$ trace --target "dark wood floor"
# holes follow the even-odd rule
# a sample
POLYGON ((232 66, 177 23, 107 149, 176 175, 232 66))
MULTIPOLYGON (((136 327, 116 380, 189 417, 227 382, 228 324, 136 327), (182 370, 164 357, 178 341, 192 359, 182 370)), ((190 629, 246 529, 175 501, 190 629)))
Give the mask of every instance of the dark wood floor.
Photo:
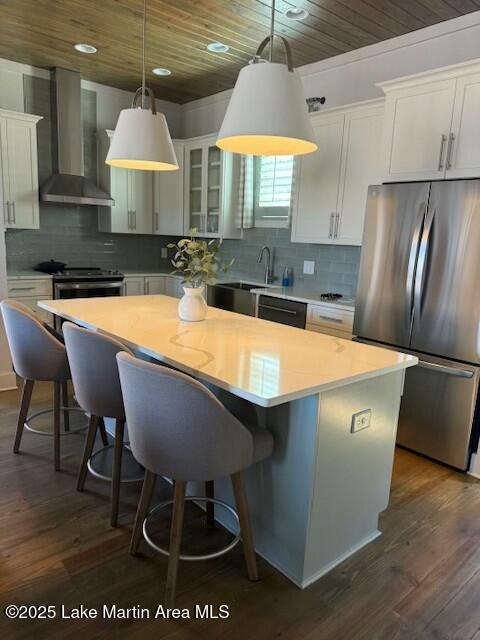
MULTIPOLYGON (((53 472, 51 439, 26 434, 20 456, 11 454, 18 397, 17 392, 0 393, 0 630, 2 639, 139 638, 197 639, 366 640, 480 640, 480 482, 401 450, 397 450, 390 506, 381 519, 382 536, 303 592, 263 561, 259 564, 261 579, 257 584, 247 581, 240 547, 217 561, 180 564, 177 605, 192 609, 196 603, 229 604, 229 620, 164 620, 160 619, 98 620, 8 621, 2 612, 5 604, 63 604, 68 609, 81 604, 101 609, 103 604, 130 607, 137 605, 153 610, 162 602, 167 560, 142 546, 144 554, 134 559, 127 554, 127 545, 139 488, 135 484, 122 489, 121 526, 115 531, 109 527, 108 486, 89 477, 85 494, 75 491, 76 473, 84 437, 76 434, 63 439, 62 472, 53 472)), ((186 520, 193 533, 186 536, 186 544, 208 538, 199 509, 192 508, 186 520)), ((35 391, 35 406, 43 406, 48 398, 46 384, 35 391)), ((168 497, 172 491, 166 483, 158 487, 156 498, 168 497)), ((158 526, 163 537, 169 532, 165 520, 158 526)), ((215 538, 227 535, 217 531, 215 538)))

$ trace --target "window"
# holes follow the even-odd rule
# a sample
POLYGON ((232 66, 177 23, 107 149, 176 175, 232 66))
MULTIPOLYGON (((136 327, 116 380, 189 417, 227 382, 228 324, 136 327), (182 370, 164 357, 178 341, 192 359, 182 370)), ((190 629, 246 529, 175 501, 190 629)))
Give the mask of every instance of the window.
POLYGON ((294 166, 294 156, 264 156, 255 158, 255 226, 285 227, 289 225, 290 208, 294 166))

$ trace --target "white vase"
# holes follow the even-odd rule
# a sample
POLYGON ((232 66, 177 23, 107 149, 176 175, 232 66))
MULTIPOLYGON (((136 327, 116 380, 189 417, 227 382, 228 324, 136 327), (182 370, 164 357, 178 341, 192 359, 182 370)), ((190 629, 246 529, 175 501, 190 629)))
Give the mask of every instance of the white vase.
POLYGON ((195 288, 185 286, 183 287, 184 295, 180 300, 178 307, 179 318, 184 321, 195 322, 204 320, 207 313, 207 305, 203 296, 204 290, 203 286, 195 288))

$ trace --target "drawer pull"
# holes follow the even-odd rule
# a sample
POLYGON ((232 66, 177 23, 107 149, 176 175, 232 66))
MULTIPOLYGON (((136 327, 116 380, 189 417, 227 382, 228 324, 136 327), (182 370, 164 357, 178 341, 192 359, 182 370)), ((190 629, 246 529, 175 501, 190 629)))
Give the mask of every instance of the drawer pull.
POLYGON ((9 291, 35 291, 38 289, 35 287, 13 287, 9 288, 9 291))
POLYGON ((343 324, 343 320, 341 319, 325 316, 319 315, 318 318, 329 322, 333 322, 343 324))
POLYGON ((297 315, 297 312, 292 310, 287 309, 264 304, 258 304, 259 308, 269 309, 270 310, 277 311, 293 315, 297 315))

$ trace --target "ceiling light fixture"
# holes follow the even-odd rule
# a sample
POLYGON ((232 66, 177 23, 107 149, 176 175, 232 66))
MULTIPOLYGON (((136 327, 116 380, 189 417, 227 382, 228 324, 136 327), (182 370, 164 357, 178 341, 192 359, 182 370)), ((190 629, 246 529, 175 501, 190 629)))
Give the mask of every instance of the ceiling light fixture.
POLYGON ((165 116, 161 113, 157 113, 154 93, 145 83, 145 57, 147 0, 144 0, 142 60, 142 85, 136 92, 130 109, 123 109, 120 113, 105 163, 111 166, 139 170, 167 171, 179 169, 165 116), (146 93, 150 101, 150 109, 145 108, 146 93))
POLYGON ((301 155, 314 152, 317 148, 300 77, 294 69, 290 47, 286 39, 276 34, 274 29, 275 7, 275 0, 272 0, 272 9, 270 34, 260 43, 252 63, 241 69, 228 106, 216 143, 221 149, 235 153, 263 156, 290 155, 301 155), (273 44, 275 36, 279 38, 285 50, 286 63, 273 63, 273 44), (267 64, 257 64, 266 45, 269 45, 269 60, 267 64))
POLYGON ((169 76, 172 74, 171 70, 164 68, 157 67, 157 68, 152 69, 152 73, 158 76, 169 76))
POLYGON ((97 49, 95 46, 88 44, 83 43, 79 43, 74 45, 74 49, 79 52, 87 54, 93 54, 97 53, 97 49))
POLYGON ((207 45, 207 49, 211 52, 216 53, 222 53, 227 52, 230 48, 229 46, 223 43, 219 42, 212 42, 207 45))
POLYGON ((299 21, 306 19, 309 15, 308 11, 303 8, 297 7, 292 7, 292 8, 285 10, 283 15, 287 18, 292 20, 299 21))

